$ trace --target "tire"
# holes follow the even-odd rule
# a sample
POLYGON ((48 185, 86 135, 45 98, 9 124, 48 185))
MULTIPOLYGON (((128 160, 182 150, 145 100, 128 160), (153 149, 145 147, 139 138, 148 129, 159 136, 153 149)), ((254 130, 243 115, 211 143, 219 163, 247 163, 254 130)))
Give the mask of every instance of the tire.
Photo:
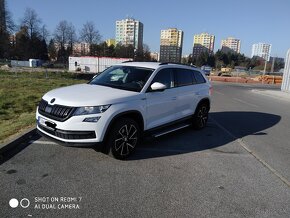
POLYGON ((206 125, 208 120, 208 116, 209 108, 207 104, 205 103, 203 103, 199 105, 198 106, 193 117, 193 127, 198 130, 202 129, 207 126, 206 125))
POLYGON ((106 146, 108 149, 108 154, 113 157, 121 160, 125 159, 131 155, 134 151, 140 140, 140 129, 137 123, 133 120, 129 118, 120 118, 113 126, 110 131, 107 142, 106 141, 106 146))

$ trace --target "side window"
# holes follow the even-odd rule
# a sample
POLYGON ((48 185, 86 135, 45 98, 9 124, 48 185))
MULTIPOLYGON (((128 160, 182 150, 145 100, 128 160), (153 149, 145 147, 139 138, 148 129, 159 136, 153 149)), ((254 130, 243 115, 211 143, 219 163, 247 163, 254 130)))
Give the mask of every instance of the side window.
POLYGON ((168 89, 172 87, 173 87, 172 70, 170 69, 163 69, 159 71, 154 78, 151 84, 155 83, 153 82, 158 82, 163 84, 166 85, 167 90, 168 89))
POLYGON ((196 83, 195 79, 192 74, 192 71, 187 69, 175 69, 175 75, 176 85, 177 87, 191 85, 196 83))
POLYGON ((199 71, 193 71, 193 74, 196 80, 197 84, 205 83, 206 81, 199 71))

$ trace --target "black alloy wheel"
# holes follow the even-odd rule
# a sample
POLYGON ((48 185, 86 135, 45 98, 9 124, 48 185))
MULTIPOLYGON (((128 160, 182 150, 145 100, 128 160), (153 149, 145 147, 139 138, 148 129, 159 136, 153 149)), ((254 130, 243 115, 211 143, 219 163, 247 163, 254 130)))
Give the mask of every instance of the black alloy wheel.
POLYGON ((194 115, 193 125, 195 129, 202 129, 206 126, 208 119, 208 115, 209 109, 207 104, 202 104, 198 106, 194 115))
POLYGON ((113 127, 110 135, 108 141, 109 151, 109 155, 114 157, 117 159, 125 159, 132 154, 140 140, 140 132, 138 124, 133 120, 129 118, 121 118, 121 119, 117 121, 113 127))

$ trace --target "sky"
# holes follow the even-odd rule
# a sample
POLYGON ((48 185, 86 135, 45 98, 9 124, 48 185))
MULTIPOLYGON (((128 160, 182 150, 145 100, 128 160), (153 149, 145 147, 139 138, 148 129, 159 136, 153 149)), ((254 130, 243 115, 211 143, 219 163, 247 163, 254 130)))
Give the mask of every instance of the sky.
POLYGON ((157 0, 83 0, 79 1, 67 0, 6 0, 8 9, 12 14, 13 20, 18 24, 23 16, 26 8, 31 8, 35 10, 52 35, 57 24, 62 20, 66 20, 73 23, 79 33, 79 31, 84 23, 92 20, 102 36, 103 41, 109 38, 115 38, 115 21, 131 17, 138 20, 144 24, 144 34, 143 42, 147 44, 152 52, 159 52, 160 40, 160 31, 171 27, 180 29, 184 32, 183 49, 183 55, 187 55, 192 52, 193 40, 193 35, 205 32, 215 35, 215 51, 220 49, 221 40, 231 36, 241 40, 241 52, 250 57, 252 44, 262 42, 272 44, 272 49, 271 56, 285 57, 287 51, 290 47, 290 0, 183 0, 169 0, 165 1, 157 0))

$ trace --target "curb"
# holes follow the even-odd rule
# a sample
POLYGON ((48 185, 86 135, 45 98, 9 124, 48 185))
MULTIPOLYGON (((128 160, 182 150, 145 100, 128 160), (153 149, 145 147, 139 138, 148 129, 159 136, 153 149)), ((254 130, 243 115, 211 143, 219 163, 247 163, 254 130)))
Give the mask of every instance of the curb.
POLYGON ((32 135, 36 134, 36 127, 32 127, 27 130, 21 133, 12 139, 5 143, 0 145, 0 160, 4 153, 13 149, 19 145, 20 144, 32 138, 32 135))

